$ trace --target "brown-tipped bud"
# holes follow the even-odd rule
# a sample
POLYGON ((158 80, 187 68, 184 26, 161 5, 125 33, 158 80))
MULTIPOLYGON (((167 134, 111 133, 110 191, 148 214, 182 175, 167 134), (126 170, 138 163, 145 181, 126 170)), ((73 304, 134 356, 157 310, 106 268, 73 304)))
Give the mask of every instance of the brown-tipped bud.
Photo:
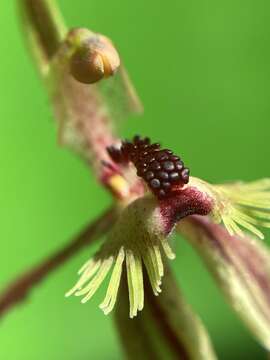
POLYGON ((75 79, 82 83, 89 84, 95 83, 103 78, 110 77, 116 72, 120 65, 120 59, 118 53, 109 39, 104 36, 92 33, 87 39, 76 45, 76 49, 70 59, 70 71, 75 79))

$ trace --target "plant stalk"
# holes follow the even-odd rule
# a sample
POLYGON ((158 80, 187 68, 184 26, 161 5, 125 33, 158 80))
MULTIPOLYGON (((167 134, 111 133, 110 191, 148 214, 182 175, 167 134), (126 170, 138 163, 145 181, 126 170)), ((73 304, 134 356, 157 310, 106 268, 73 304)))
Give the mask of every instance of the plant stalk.
POLYGON ((54 0, 19 0, 19 4, 21 12, 23 15, 23 20, 24 24, 27 24, 26 28, 28 33, 32 32, 36 38, 37 41, 45 59, 49 60, 57 51, 67 32, 66 26, 59 10, 54 0))

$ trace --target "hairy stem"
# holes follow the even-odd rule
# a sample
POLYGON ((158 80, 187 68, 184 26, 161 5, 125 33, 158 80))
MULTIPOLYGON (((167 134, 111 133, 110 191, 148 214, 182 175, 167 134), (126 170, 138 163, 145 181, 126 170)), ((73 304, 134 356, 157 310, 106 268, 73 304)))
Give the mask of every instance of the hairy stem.
POLYGON ((35 34, 36 40, 39 44, 40 50, 42 51, 45 58, 49 59, 55 54, 58 49, 61 42, 64 38, 66 34, 66 28, 63 20, 54 0, 18 0, 21 12, 23 15, 23 20, 26 30, 35 34))
POLYGON ((43 279, 72 257, 84 247, 92 243, 108 231, 115 221, 116 219, 117 213, 115 209, 111 208, 105 212, 102 216, 90 224, 70 242, 66 246, 49 257, 33 268, 21 275, 14 281, 6 287, 7 288, 0 293, 0 317, 6 314, 17 304, 23 301, 34 287, 40 283, 43 279))

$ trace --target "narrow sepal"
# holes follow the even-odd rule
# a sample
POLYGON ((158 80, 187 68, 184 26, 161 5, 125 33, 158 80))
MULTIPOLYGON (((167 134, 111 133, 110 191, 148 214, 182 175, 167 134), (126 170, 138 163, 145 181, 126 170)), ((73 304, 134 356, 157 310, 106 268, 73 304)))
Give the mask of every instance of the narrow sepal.
POLYGON ((221 290, 229 303, 260 342, 265 348, 270 349, 270 253, 268 248, 258 240, 246 236, 230 235, 222 225, 212 223, 209 219, 198 216, 193 216, 184 220, 179 224, 178 229, 183 236, 189 240, 204 261, 216 280, 221 290))

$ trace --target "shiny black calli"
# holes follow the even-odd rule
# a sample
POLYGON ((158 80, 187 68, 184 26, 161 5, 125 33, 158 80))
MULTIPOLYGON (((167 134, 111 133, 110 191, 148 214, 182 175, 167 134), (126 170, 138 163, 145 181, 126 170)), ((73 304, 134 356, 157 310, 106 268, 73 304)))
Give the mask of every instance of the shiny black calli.
POLYGON ((142 178, 143 178, 153 193, 160 199, 164 199, 169 197, 173 194, 174 190, 182 187, 189 182, 189 169, 185 167, 183 162, 180 157, 176 155, 170 149, 161 149, 161 145, 158 143, 152 143, 148 137, 143 138, 137 135, 133 139, 132 141, 122 141, 120 148, 115 146, 111 146, 107 149, 113 161, 120 164, 125 164, 132 162, 137 170, 137 175, 142 178))

